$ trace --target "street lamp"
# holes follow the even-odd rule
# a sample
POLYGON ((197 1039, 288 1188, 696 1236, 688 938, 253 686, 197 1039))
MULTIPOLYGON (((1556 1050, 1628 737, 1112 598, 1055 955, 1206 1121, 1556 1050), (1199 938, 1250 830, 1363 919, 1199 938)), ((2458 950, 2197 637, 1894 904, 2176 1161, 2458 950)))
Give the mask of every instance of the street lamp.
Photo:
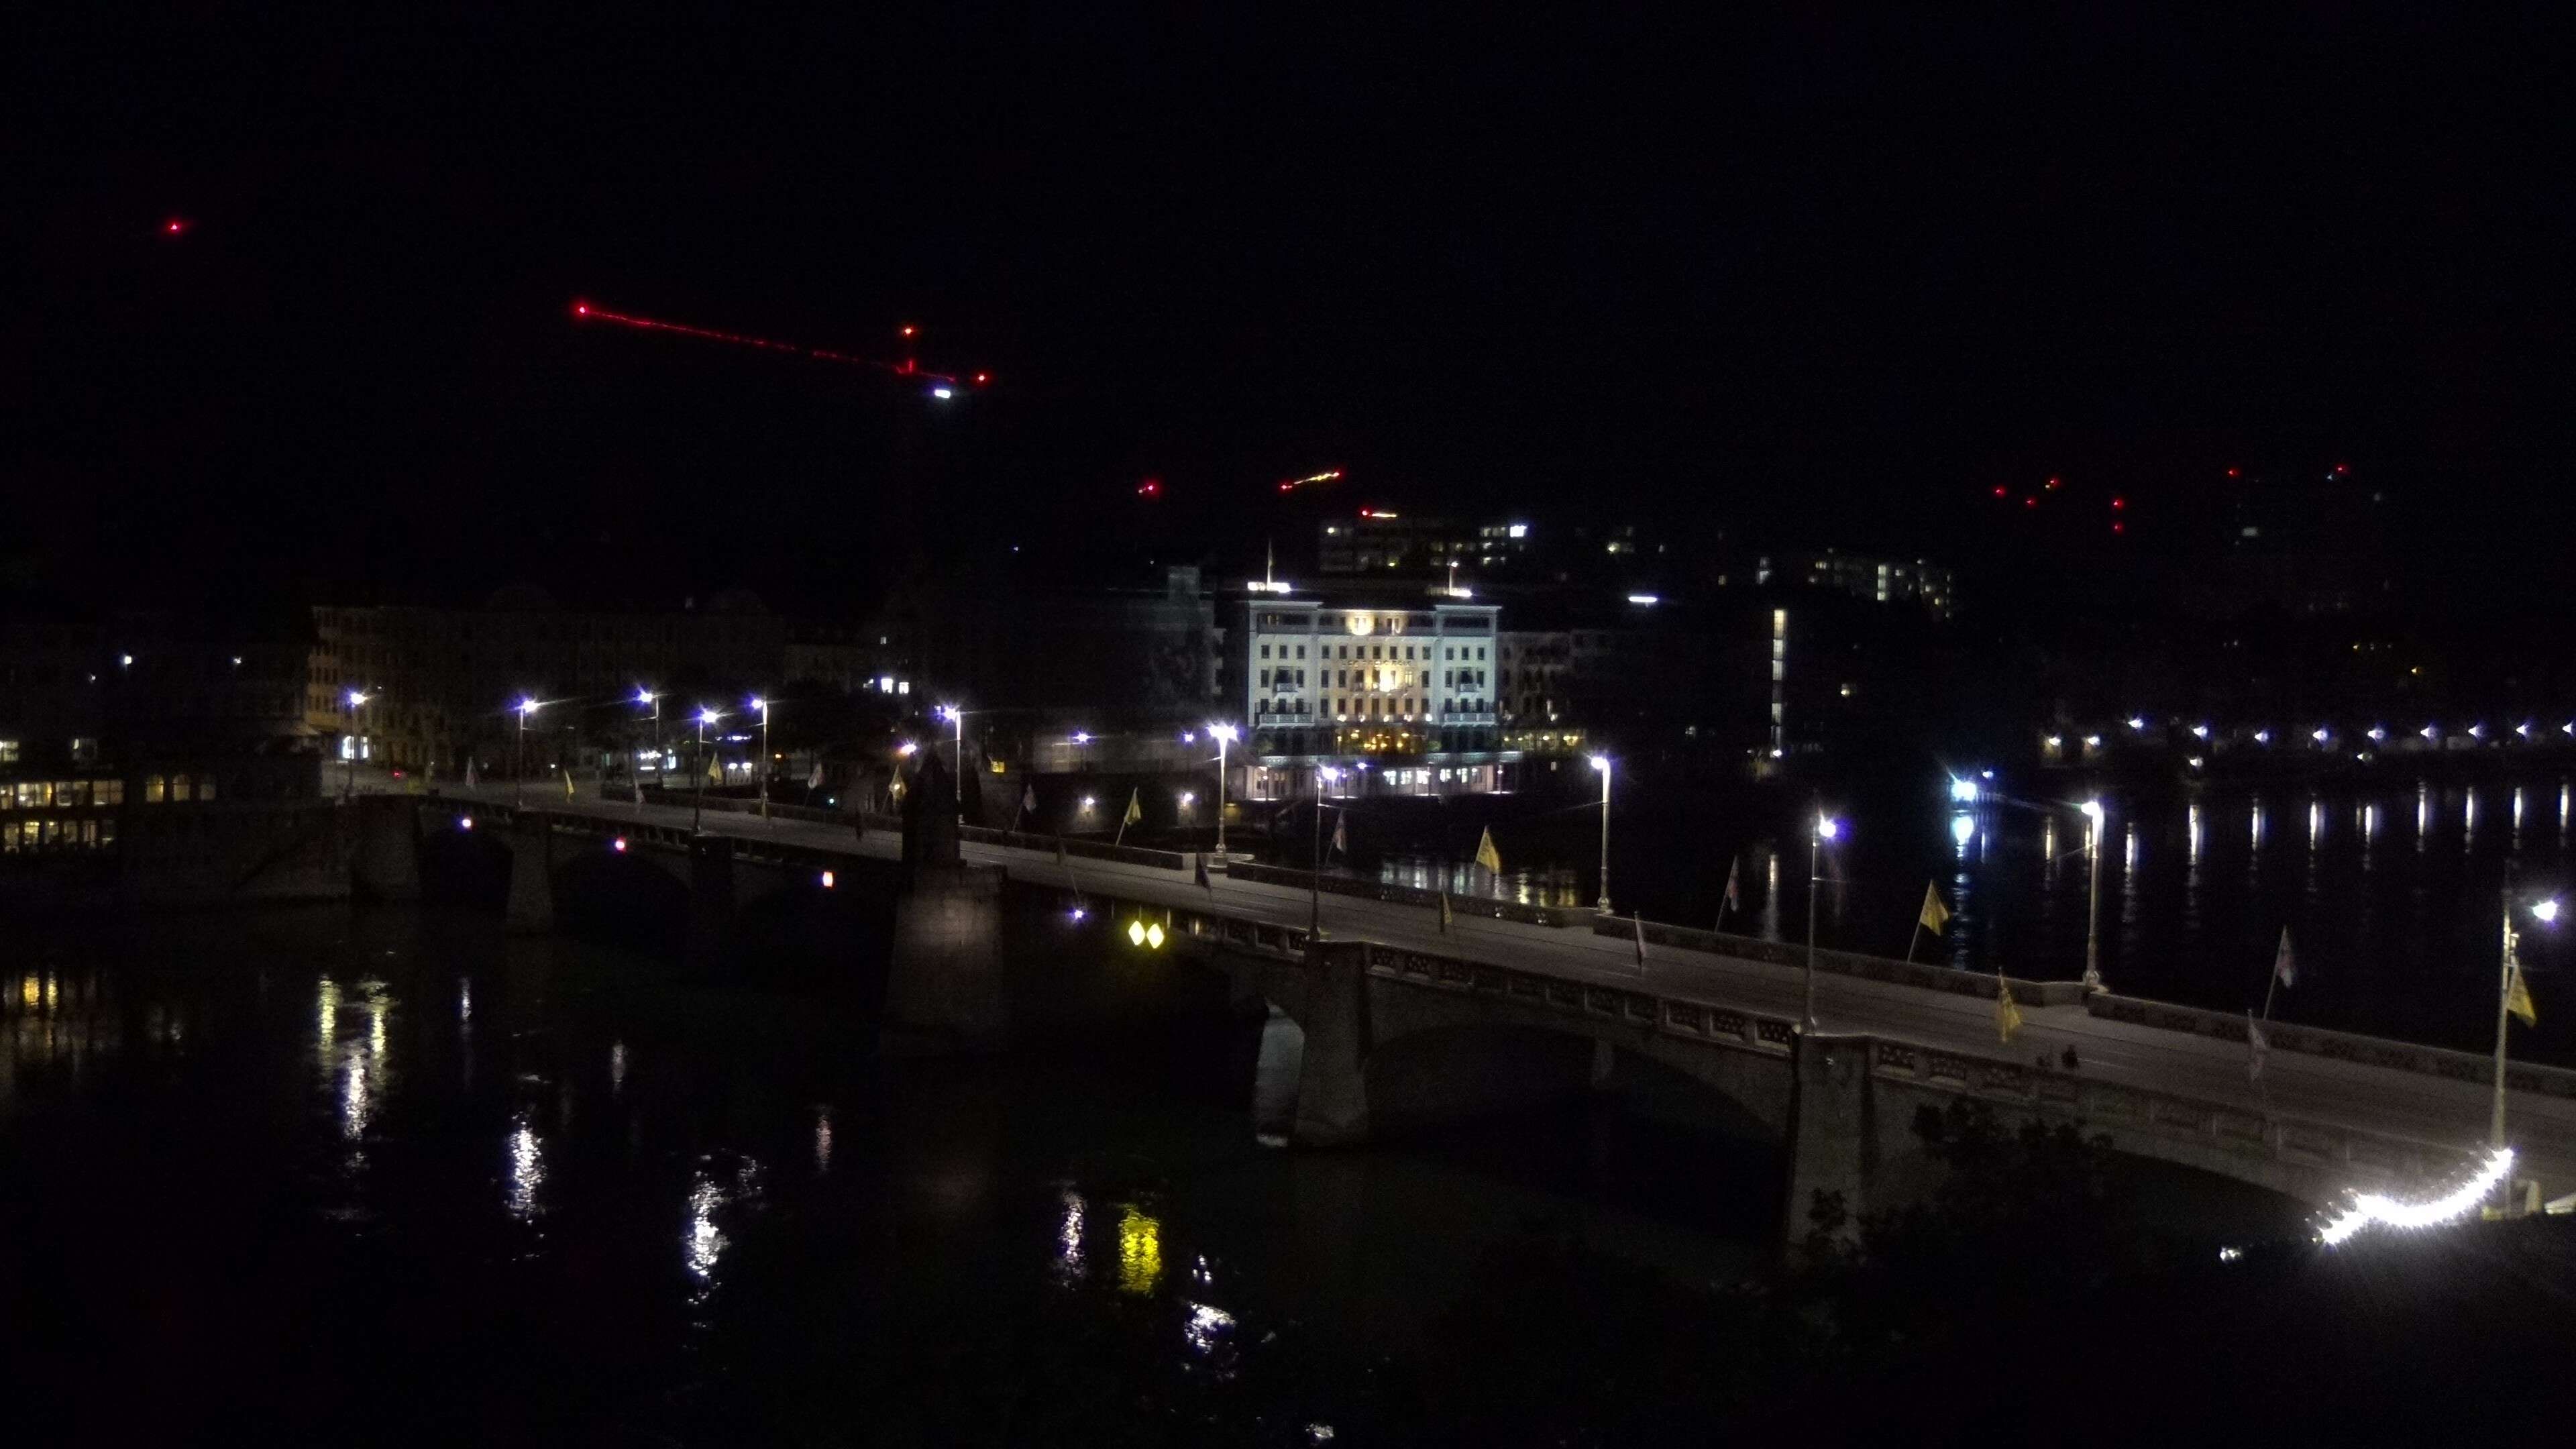
POLYGON ((694 834, 702 830, 702 819, 705 765, 705 733, 708 726, 723 716, 710 707, 702 707, 697 716, 698 764, 694 772, 692 796, 692 828, 694 834))
POLYGON ((344 744, 344 760, 346 767, 344 778, 344 801, 354 798, 354 767, 358 749, 357 709, 372 697, 358 689, 349 689, 345 695, 349 724, 344 744))
POLYGON ((1843 829, 1840 822, 1824 814, 1819 806, 1812 814, 1810 840, 1810 872, 1804 990, 1805 998, 1805 1029, 1812 1034, 1817 1028, 1815 1001, 1816 913, 1818 889, 1821 883, 1820 856, 1822 842, 1838 839, 1843 829))
POLYGON ((1225 800, 1227 768, 1227 746, 1238 737, 1238 729, 1232 723, 1211 723, 1208 727, 1209 733, 1216 738, 1219 748, 1219 770, 1217 800, 1217 827, 1216 850, 1221 861, 1225 855, 1225 800))
POLYGON ((956 798, 957 824, 961 832, 965 825, 962 788, 963 775, 962 764, 962 723, 964 711, 955 704, 938 706, 938 714, 952 722, 954 730, 953 790, 956 798))
POLYGON ((1317 785, 1312 826, 1312 839, 1310 865, 1310 937, 1320 939, 1323 935, 1320 920, 1321 821, 1325 808, 1327 785, 1338 776, 1331 766, 1318 763, 1316 767, 1317 785))
MULTIPOLYGON (((653 753, 658 760, 660 753, 659 726, 661 715, 661 696, 645 687, 639 685, 635 701, 640 705, 649 705, 653 712, 651 717, 653 724, 653 753)), ((636 802, 640 809, 643 800, 639 752, 636 771, 636 802)))
POLYGON ((2099 799, 2089 799, 2080 807, 2088 822, 2086 849, 2088 856, 2088 917, 2085 970, 2082 983, 2088 993, 2105 989, 2098 968, 2098 919, 2100 860, 2099 841, 2106 813, 2099 799))
POLYGON ((1601 809, 1599 888, 1596 910, 1601 915, 1611 914, 1611 901, 1608 886, 1610 861, 1609 850, 1609 827, 1612 769, 1612 759, 1607 754, 1590 756, 1590 765, 1600 773, 1602 786, 1601 809))
POLYGON ((530 717, 541 705, 532 698, 524 698, 516 705, 517 723, 515 746, 513 808, 522 803, 524 783, 524 746, 526 725, 530 717))
POLYGON ((765 697, 753 697, 748 701, 749 707, 759 712, 762 736, 761 762, 759 771, 760 815, 765 824, 769 818, 769 799, 767 782, 769 775, 770 754, 769 745, 769 703, 765 697))
MULTIPOLYGON (((2490 1131, 2490 1148, 2502 1149, 2505 1140, 2506 1092, 2508 1022, 2520 969, 2517 952, 2519 934, 2514 925, 2515 892, 2509 884, 2502 891, 2502 944, 2495 1049, 2494 1086, 2490 1131)), ((2560 904, 2554 898, 2531 902, 2527 908, 2533 917, 2546 925, 2558 918, 2560 904)), ((2506 1205, 2510 1207, 2511 1181, 2508 1173, 2504 1188, 2506 1205)))

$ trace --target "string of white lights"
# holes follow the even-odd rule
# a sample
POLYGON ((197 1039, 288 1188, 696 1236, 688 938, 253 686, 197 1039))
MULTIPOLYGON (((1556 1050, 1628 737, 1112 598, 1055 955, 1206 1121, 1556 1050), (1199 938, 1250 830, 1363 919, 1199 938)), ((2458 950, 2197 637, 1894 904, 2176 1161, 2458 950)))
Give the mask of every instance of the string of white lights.
POLYGON ((2377 1193, 2357 1194, 2353 1205, 2321 1231, 2321 1239, 2326 1246, 2337 1246, 2371 1223, 2412 1229, 2432 1226, 2460 1218, 2476 1208, 2511 1171, 2515 1153, 2508 1146, 2496 1148, 2476 1175, 2461 1187, 2441 1197, 2417 1203, 2404 1203, 2377 1193))

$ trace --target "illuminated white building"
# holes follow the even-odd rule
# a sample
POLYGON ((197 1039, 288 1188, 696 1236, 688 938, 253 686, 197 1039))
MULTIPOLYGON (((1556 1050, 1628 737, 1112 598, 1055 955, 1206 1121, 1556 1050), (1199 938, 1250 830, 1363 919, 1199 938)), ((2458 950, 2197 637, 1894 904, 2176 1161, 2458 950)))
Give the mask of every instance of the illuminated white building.
POLYGON ((1466 602, 1343 603, 1259 596, 1246 602, 1242 652, 1244 715, 1251 733, 1241 793, 1248 799, 1281 799, 1314 791, 1322 769, 1338 773, 1323 785, 1330 794, 1483 792, 1510 788, 1503 766, 1518 763, 1519 752, 1500 749, 1497 692, 1499 606, 1466 602))

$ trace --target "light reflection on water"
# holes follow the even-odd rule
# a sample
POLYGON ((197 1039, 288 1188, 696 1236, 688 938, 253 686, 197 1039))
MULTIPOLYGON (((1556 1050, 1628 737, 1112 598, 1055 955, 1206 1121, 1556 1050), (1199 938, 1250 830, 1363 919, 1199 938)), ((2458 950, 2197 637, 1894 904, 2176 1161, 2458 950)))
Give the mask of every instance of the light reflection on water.
POLYGON ((510 1170, 506 1207, 511 1216, 523 1222, 532 1221, 539 1211, 538 1194, 546 1175, 542 1146, 534 1130, 529 1114, 523 1111, 514 1120, 509 1142, 510 1170))

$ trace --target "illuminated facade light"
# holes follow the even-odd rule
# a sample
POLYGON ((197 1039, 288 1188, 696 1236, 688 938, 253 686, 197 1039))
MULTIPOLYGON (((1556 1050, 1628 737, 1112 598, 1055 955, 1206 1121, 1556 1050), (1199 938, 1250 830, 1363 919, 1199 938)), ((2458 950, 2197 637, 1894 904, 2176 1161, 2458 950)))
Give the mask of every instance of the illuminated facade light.
POLYGON ((1949 796, 1954 802, 1962 804, 1974 804, 1979 797, 1979 787, 1974 779, 1954 778, 1949 783, 1949 796))

